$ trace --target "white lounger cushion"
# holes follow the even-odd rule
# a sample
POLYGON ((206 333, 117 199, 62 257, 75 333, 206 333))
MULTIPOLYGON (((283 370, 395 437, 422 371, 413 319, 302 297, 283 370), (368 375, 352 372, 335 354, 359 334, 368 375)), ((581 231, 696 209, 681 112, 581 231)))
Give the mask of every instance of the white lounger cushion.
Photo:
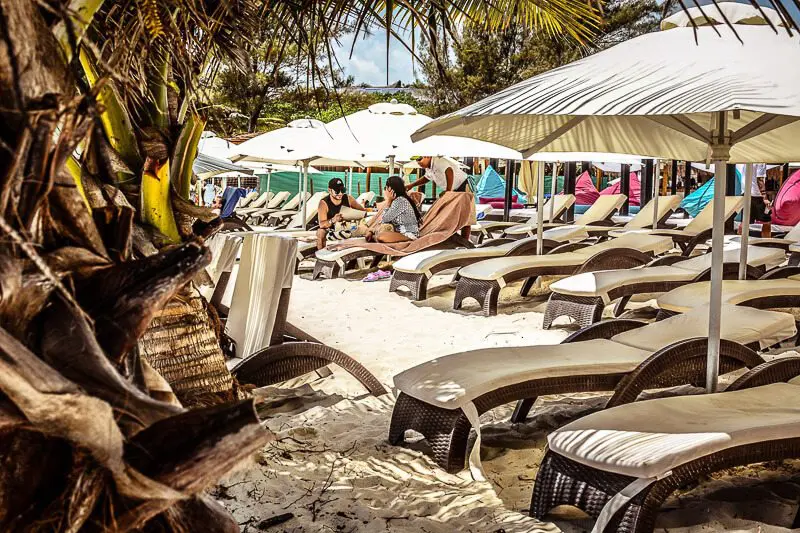
MULTIPOLYGON (((615 195, 601 195, 589 208, 586 212, 576 218, 575 224, 582 225, 586 225, 605 220, 612 214, 620 208, 627 198, 625 195, 617 194, 615 195)), ((505 233, 509 235, 515 235, 535 233, 537 226, 537 221, 532 221, 525 224, 521 224, 508 229, 505 233)), ((549 211, 545 211, 545 216, 549 215, 549 211)), ((553 225, 549 221, 547 225, 553 225)))
MULTIPOLYGON (((444 250, 428 250, 415 253, 402 258, 394 263, 394 270, 409 273, 429 273, 433 267, 444 262, 464 258, 474 257, 476 261, 485 258, 502 257, 510 250, 524 242, 535 241, 536 237, 524 239, 496 246, 490 246, 466 249, 444 250)), ((550 229, 543 232, 543 238, 560 242, 577 241, 588 237, 586 231, 580 226, 569 225, 550 229)))
MULTIPOLYGON (((800 276, 792 276, 785 279, 759 280, 723 280, 722 291, 722 302, 737 305, 752 299, 784 295, 800 297, 800 276)), ((676 312, 684 312, 708 302, 710 289, 710 282, 703 282, 683 286, 661 295, 658 299, 659 308, 676 312)))
POLYGON ((582 375, 624 373, 632 371, 652 353, 620 344, 609 340, 597 339, 580 343, 479 349, 438 358, 400 373, 394 377, 394 385, 404 393, 433 405, 448 409, 456 409, 482 395, 502 387, 534 379, 564 377, 572 375, 582 375))
MULTIPOLYGON (((646 204, 645 204, 633 218, 625 224, 624 229, 638 229, 653 225, 654 202, 652 199, 646 204)), ((682 198, 677 195, 669 195, 667 196, 659 196, 658 201, 658 216, 657 220, 661 220, 665 215, 675 210, 679 207, 682 198)))
POLYGON ((460 272, 462 277, 485 280, 495 280, 502 279, 506 274, 526 268, 554 266, 579 266, 592 256, 604 250, 619 248, 630 248, 645 252, 657 254, 663 253, 672 248, 673 244, 671 238, 641 234, 628 234, 618 239, 614 239, 592 246, 582 248, 572 252, 534 256, 505 257, 490 259, 462 268, 460 272))
MULTIPOLYGON (((705 329, 707 335, 708 311, 705 307, 627 332, 633 335, 621 334, 609 340, 599 339, 568 344, 491 348, 470 351, 441 357, 404 371, 394 377, 394 384, 402 392, 430 404, 447 409, 456 409, 492 390, 534 379, 584 375, 630 372, 656 351, 673 343, 695 337, 699 331, 705 329), (647 344, 647 349, 628 344, 647 344), (646 341, 630 340, 642 336, 646 341), (662 344, 654 347, 657 338, 662 344), (687 329, 686 322, 693 322, 687 329)), ((750 327, 738 332, 740 320, 735 317, 741 315, 771 331, 784 331, 788 338, 794 334, 794 318, 788 314, 729 306, 723 306, 721 337, 746 344, 759 341, 763 333, 750 327)))
POLYGON ((638 478, 653 478, 662 476, 679 466, 713 453, 739 446, 773 440, 800 437, 800 387, 785 382, 743 390, 705 395, 672 397, 632 403, 594 413, 569 424, 548 435, 548 442, 551 450, 576 462, 605 471, 638 478))
MULTIPOLYGON (((610 303, 609 292, 624 285, 653 282, 690 281, 711 266, 711 254, 704 254, 669 266, 644 267, 622 270, 610 270, 582 273, 559 280, 550 286, 551 291, 567 295, 587 297, 602 297, 606 304, 610 303)), ((748 253, 748 265, 775 267, 784 261, 785 255, 783 250, 750 246, 748 253)), ((739 261, 740 249, 734 248, 724 251, 723 261, 729 263, 739 261)))
MULTIPOLYGON (((713 201, 707 204, 695 218, 688 222, 684 229, 680 230, 674 229, 660 229, 654 230, 650 229, 644 230, 638 229, 632 231, 639 232, 653 232, 663 235, 684 235, 691 236, 696 235, 713 227, 713 201)), ((723 217, 724 220, 728 220, 732 215, 741 209, 743 201, 743 197, 739 196, 725 196, 725 211, 723 217)), ((623 235, 627 232, 625 228, 609 232, 609 236, 619 236, 623 235)))
MULTIPOLYGON (((761 310, 748 307, 739 307, 729 304, 723 304, 721 315, 722 329, 721 338, 744 344, 758 341, 765 348, 792 337, 797 333, 794 317, 787 313, 761 310)), ((708 298, 706 303, 686 312, 635 330, 631 330, 612 337, 614 341, 633 347, 654 352, 675 341, 676 332, 670 329, 678 329, 682 338, 708 337, 708 298), (650 327, 667 321, 669 319, 669 328, 650 327)))
POLYGON ((315 252, 315 257, 320 260, 334 262, 342 263, 344 257, 352 253, 361 251, 366 249, 361 247, 351 247, 346 249, 336 250, 322 249, 315 252))
POLYGON ((281 191, 277 193, 273 197, 267 204, 267 208, 276 208, 282 204, 289 196, 291 194, 287 191, 281 191))
MULTIPOLYGON (((557 218, 567 209, 574 204, 576 197, 572 195, 557 194, 555 197, 553 208, 553 219, 557 218)), ((486 221, 472 226, 472 229, 479 231, 487 231, 491 229, 496 229, 504 227, 515 226, 519 224, 518 222, 486 221)), ((544 205, 544 220, 551 223, 550 216, 550 199, 544 205)), ((531 221, 536 212, 535 210, 531 210, 531 221)), ((529 223, 525 225, 531 225, 529 223)))

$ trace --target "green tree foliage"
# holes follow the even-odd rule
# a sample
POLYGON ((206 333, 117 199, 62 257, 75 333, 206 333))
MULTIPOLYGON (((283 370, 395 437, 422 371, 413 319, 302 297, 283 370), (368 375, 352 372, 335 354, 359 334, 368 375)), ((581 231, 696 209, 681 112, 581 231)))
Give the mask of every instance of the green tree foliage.
POLYGON ((511 24, 501 31, 491 31, 474 24, 466 25, 459 39, 446 44, 439 44, 439 49, 435 51, 428 45, 423 50, 422 71, 427 83, 423 93, 431 102, 431 110, 436 116, 456 110, 539 73, 552 69, 641 34, 656 30, 661 13, 655 0, 615 0, 606 5, 601 31, 585 46, 573 40, 517 24, 511 24))

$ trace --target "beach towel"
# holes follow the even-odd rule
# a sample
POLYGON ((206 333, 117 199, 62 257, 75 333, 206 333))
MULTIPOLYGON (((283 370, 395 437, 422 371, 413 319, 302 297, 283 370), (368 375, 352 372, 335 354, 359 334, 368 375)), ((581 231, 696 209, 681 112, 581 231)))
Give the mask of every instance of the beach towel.
POLYGON ((780 225, 793 226, 800 222, 800 170, 796 171, 786 180, 776 196, 773 206, 772 217, 772 223, 780 225))
POLYGON ((240 188, 228 187, 225 191, 223 197, 223 207, 220 216, 224 218, 230 217, 233 213, 240 199, 244 197, 246 194, 245 190, 240 188))
MULTIPOLYGON (((474 198, 471 193, 457 192, 446 192, 437 200, 423 218, 419 238, 413 241, 394 243, 373 243, 367 242, 363 239, 351 239, 329 246, 333 250, 338 250, 357 247, 396 257, 403 256, 440 244, 465 227, 475 222, 475 207, 474 198)), ((380 216, 376 216, 372 224, 379 223, 380 216)))

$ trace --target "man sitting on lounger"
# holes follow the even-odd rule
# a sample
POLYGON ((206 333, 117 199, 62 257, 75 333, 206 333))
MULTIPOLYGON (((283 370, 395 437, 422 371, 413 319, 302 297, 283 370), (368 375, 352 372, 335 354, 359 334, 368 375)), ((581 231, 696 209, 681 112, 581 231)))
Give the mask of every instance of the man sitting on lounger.
POLYGON ((335 228, 335 224, 344 220, 341 211, 343 206, 362 211, 367 211, 357 200, 345 192, 345 186, 342 180, 338 178, 332 178, 328 184, 328 189, 329 195, 323 198, 319 203, 318 212, 319 228, 317 231, 317 249, 324 249, 326 245, 327 235, 335 228))

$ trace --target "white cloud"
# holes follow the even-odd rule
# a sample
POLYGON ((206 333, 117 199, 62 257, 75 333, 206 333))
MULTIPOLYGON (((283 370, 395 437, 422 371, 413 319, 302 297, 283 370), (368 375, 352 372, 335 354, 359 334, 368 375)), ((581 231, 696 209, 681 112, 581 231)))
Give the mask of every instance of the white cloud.
MULTIPOLYGON (((352 57, 349 57, 353 39, 352 36, 346 36, 334 50, 339 63, 347 75, 352 75, 357 83, 367 83, 373 85, 386 85, 386 55, 385 34, 381 32, 375 32, 374 34, 365 38, 360 38, 356 42, 352 57)), ((405 83, 414 82, 411 53, 393 36, 390 47, 389 74, 390 84, 400 80, 405 83)))

